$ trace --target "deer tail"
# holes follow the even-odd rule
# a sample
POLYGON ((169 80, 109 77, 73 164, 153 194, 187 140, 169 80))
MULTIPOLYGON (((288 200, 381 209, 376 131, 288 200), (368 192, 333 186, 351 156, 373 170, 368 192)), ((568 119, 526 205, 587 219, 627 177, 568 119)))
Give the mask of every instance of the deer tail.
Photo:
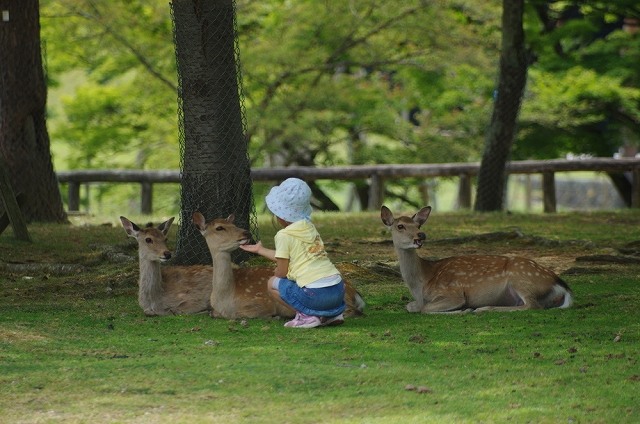
POLYGON ((562 309, 571 307, 573 303, 573 294, 571 290, 565 281, 560 278, 557 278, 556 282, 548 293, 543 300, 542 304, 547 308, 562 308, 562 309))
POLYGON ((345 314, 349 316, 359 316, 364 314, 365 302, 363 298, 357 290, 353 289, 347 291, 346 308, 345 314))
POLYGON ((358 312, 362 314, 366 305, 364 300, 360 293, 356 291, 355 300, 355 307, 358 312))

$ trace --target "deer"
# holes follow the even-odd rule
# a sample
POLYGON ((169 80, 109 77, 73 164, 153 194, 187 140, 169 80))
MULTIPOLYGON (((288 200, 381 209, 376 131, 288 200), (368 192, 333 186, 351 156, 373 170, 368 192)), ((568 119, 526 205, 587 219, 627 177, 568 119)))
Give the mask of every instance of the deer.
POLYGON ((437 260, 429 260, 418 256, 417 251, 423 245, 427 235, 420 229, 431 213, 431 206, 424 207, 411 217, 403 216, 396 218, 388 207, 381 206, 381 221, 391 232, 394 249, 398 257, 402 279, 409 289, 414 300, 405 306, 408 312, 435 313, 449 313, 495 311, 516 311, 532 309, 567 308, 571 306, 573 301, 572 291, 566 283, 552 271, 527 258, 495 255, 466 255, 450 257, 437 260))
MULTIPOLYGON (((268 294, 267 282, 274 272, 274 268, 267 266, 234 267, 231 258, 231 253, 241 245, 249 243, 252 237, 250 231, 237 227, 234 223, 235 217, 233 213, 226 218, 217 218, 207 222, 201 212, 195 211, 192 217, 192 222, 198 229, 205 239, 212 258, 213 270, 212 290, 210 300, 212 317, 232 319, 243 318, 292 318, 295 314, 295 310, 278 302, 268 294)), ((365 304, 361 296, 351 284, 345 281, 345 302, 347 306, 345 315, 349 316, 362 315, 365 304)))
POLYGON ((146 316, 194 314, 208 311, 210 307, 211 284, 213 272, 210 266, 202 265, 178 266, 161 266, 173 256, 167 246, 167 235, 173 221, 173 217, 155 227, 151 226, 142 228, 125 217, 121 215, 120 220, 128 236, 136 239, 138 245, 139 267, 139 282, 138 301, 146 316))

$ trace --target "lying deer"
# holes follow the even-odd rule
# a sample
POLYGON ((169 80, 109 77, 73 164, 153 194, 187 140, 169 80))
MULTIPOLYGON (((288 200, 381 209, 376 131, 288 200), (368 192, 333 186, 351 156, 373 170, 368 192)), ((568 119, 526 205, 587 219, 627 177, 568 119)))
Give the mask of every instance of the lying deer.
POLYGON ((458 312, 470 309, 477 311, 495 310, 500 311, 512 311, 530 309, 555 308, 566 308, 572 305, 572 292, 565 282, 550 270, 527 258, 490 255, 470 255, 453 257, 436 260, 428 260, 417 256, 417 249, 421 247, 426 238, 425 234, 420 228, 426 221, 431 211, 429 206, 422 208, 412 218, 402 216, 396 219, 387 207, 383 206, 381 210, 381 221, 391 230, 394 247, 398 256, 401 274, 415 300, 406 306, 408 312, 436 313, 441 312, 458 312))
POLYGON ((168 220, 155 227, 142 228, 121 215, 120 219, 127 234, 138 242, 139 267, 139 286, 138 301, 145 314, 151 316, 156 315, 191 314, 206 311, 210 309, 209 301, 211 290, 212 270, 210 266, 199 265, 187 266, 161 266, 161 262, 165 262, 171 258, 171 253, 167 247, 167 234, 174 218, 168 220))
MULTIPOLYGON (((213 287, 210 300, 212 317, 219 317, 231 319, 240 318, 256 318, 279 317, 290 318, 294 316, 295 312, 292 308, 286 307, 275 300, 268 294, 267 282, 274 272, 274 268, 269 266, 238 268, 232 268, 231 253, 241 245, 250 242, 251 236, 249 232, 234 225, 234 214, 225 219, 215 219, 207 223, 203 215, 196 211, 193 215, 192 220, 204 237, 209 248, 213 262, 213 287)), ((344 315, 357 315, 361 314, 365 306, 362 298, 352 285, 345 281, 345 301, 347 308, 344 315)))

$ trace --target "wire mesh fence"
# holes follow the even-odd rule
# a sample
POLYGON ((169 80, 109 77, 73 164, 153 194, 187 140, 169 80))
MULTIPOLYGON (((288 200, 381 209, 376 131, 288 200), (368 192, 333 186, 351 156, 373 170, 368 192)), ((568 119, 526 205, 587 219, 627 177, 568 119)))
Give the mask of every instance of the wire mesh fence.
MULTIPOLYGON (((201 212, 208 221, 215 218, 225 218, 232 214, 236 217, 236 225, 248 229, 258 238, 257 218, 253 201, 250 162, 247 151, 246 120, 242 100, 241 77, 235 15, 236 5, 234 0, 221 0, 212 2, 182 1, 171 3, 178 70, 179 92, 179 129, 181 168, 181 225, 178 235, 175 263, 186 264, 210 264, 211 258, 204 239, 192 223, 192 216, 195 211, 201 212)), ((249 255, 239 249, 233 256, 235 262, 241 261, 249 255)))

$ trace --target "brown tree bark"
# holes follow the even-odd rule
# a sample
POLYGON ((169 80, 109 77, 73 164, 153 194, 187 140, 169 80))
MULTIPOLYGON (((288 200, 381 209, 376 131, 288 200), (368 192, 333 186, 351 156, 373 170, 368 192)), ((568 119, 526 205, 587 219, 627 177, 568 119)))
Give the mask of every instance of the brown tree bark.
POLYGON ((56 176, 53 167, 50 149, 50 142, 45 120, 47 91, 41 55, 39 12, 39 0, 0 0, 0 11, 3 15, 0 19, 0 152, 7 166, 6 170, 16 195, 23 193, 25 199, 22 211, 26 221, 57 222, 67 222, 56 176))
MULTIPOLYGON (((192 215, 196 210, 201 212, 207 220, 235 215, 237 226, 252 230, 250 220, 253 210, 251 170, 247 151, 248 143, 244 133, 244 126, 240 101, 239 70, 236 64, 235 9, 233 0, 174 0, 171 4, 173 12, 180 99, 180 122, 183 151, 181 167, 181 225, 178 236, 175 262, 182 264, 211 263, 209 252, 203 238, 192 223, 192 215)), ((238 250, 235 259, 248 256, 244 251, 238 250)))
POLYGON ((503 209, 505 187, 506 181, 506 166, 516 132, 517 119, 526 82, 527 74, 527 54, 524 42, 523 20, 524 0, 503 0, 502 31, 502 47, 500 59, 500 69, 498 86, 495 97, 494 108, 486 138, 486 142, 478 177, 478 184, 475 211, 499 211, 503 209))

